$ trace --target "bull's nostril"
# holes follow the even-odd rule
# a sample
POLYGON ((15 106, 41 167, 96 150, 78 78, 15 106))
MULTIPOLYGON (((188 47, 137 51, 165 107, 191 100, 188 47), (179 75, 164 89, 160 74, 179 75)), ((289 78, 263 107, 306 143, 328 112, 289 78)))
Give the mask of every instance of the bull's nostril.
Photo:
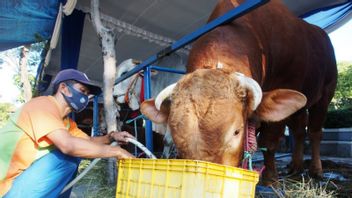
POLYGON ((234 132, 234 136, 238 135, 239 134, 239 130, 237 130, 234 132))

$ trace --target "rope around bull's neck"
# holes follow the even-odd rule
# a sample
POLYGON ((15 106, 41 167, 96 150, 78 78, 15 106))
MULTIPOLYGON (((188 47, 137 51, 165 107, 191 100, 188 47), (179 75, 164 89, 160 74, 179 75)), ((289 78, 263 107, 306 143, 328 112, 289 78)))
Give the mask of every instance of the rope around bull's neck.
POLYGON ((242 168, 247 169, 247 161, 248 163, 248 169, 252 171, 253 170, 252 163, 252 157, 255 151, 256 153, 257 149, 257 143, 256 138, 255 123, 248 120, 246 123, 245 132, 245 136, 244 155, 242 164, 242 168))

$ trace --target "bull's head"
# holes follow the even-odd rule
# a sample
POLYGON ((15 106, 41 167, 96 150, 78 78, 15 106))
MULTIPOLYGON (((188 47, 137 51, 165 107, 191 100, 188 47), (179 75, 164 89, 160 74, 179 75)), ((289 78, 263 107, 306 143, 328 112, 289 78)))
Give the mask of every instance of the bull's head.
MULTIPOLYGON (((134 75, 114 86, 114 90, 113 94, 115 98, 115 99, 118 104, 127 103, 129 107, 133 110, 136 110, 140 108, 140 99, 141 79, 141 75, 138 73, 134 75)), ((140 62, 132 59, 128 59, 124 61, 117 67, 116 78, 116 79, 120 77, 126 73, 134 68, 140 62)))
MULTIPOLYGON (((114 86, 114 90, 113 95, 115 97, 115 101, 119 104, 125 103, 133 110, 137 110, 140 108, 140 104, 144 99, 144 95, 141 95, 142 89, 144 89, 142 86, 142 81, 144 77, 143 75, 143 71, 142 71, 138 73, 137 73, 114 86)), ((140 61, 132 59, 128 59, 124 61, 117 67, 116 78, 116 79, 120 77, 128 72, 141 63, 140 61)), ((153 70, 152 69, 151 74, 152 76, 157 74, 157 72, 153 70)))
POLYGON ((141 106, 142 113, 155 123, 168 123, 175 143, 181 158, 206 160, 212 162, 235 166, 239 165, 243 152, 243 147, 245 130, 245 126, 248 119, 255 116, 265 121, 279 121, 287 117, 301 108, 306 105, 306 97, 297 91, 285 89, 279 89, 262 93, 261 89, 256 81, 241 74, 237 73, 228 73, 221 70, 209 69, 199 69, 192 73, 186 75, 176 84, 171 85, 166 88, 153 100, 145 101, 141 106))

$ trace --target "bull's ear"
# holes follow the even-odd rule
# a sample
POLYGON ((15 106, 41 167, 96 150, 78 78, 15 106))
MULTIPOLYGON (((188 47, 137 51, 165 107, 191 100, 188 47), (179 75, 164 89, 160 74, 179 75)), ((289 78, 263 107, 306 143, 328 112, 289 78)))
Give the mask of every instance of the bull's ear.
POLYGON ((150 100, 147 100, 142 103, 141 106, 140 110, 143 115, 144 115, 153 122, 154 122, 159 124, 166 123, 168 118, 170 109, 169 110, 170 102, 169 100, 165 100, 162 104, 159 112, 155 106, 155 100, 153 99, 150 100))
POLYGON ((264 92, 262 100, 255 112, 256 114, 261 120, 273 122, 280 121, 286 118, 300 109, 306 105, 307 100, 304 94, 294 90, 286 89, 277 89, 268 92, 264 92))

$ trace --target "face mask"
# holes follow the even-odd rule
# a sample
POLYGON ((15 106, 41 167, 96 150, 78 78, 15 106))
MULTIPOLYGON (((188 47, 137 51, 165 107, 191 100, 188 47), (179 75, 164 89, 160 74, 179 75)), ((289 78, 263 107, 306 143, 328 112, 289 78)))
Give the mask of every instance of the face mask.
POLYGON ((81 110, 85 109, 88 104, 89 101, 88 96, 78 91, 72 87, 68 85, 66 85, 71 93, 73 95, 71 96, 66 96, 66 95, 62 93, 62 94, 66 101, 72 109, 73 111, 77 113, 83 111, 81 110))

